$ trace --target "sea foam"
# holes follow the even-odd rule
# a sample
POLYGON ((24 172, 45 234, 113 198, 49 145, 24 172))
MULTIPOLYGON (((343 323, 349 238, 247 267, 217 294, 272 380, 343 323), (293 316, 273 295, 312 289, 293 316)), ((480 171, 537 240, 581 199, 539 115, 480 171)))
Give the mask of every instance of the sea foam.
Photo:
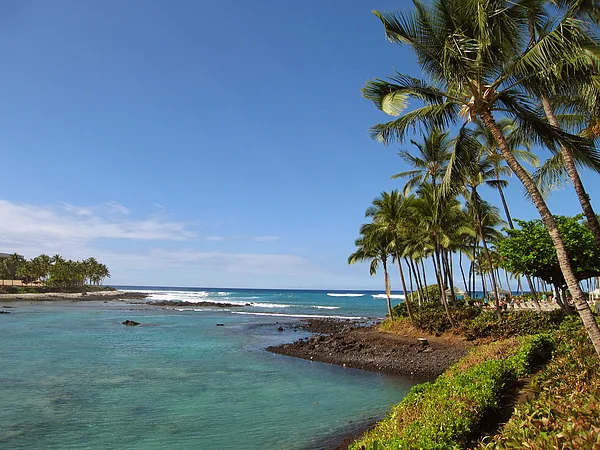
MULTIPOLYGON (((400 294, 390 294, 390 298, 397 299, 404 299, 405 297, 404 295, 400 294)), ((374 298, 381 299, 385 299, 387 298, 386 294, 373 294, 372 297, 374 298)))
POLYGON ((344 319, 366 319, 366 317, 356 316, 349 316, 327 315, 322 315, 300 314, 272 313, 262 312, 252 312, 236 311, 232 311, 233 314, 249 315, 264 316, 283 317, 296 318, 321 318, 344 319))
POLYGON ((365 295, 361 293, 360 293, 327 293, 328 296, 335 297, 361 297, 365 295))

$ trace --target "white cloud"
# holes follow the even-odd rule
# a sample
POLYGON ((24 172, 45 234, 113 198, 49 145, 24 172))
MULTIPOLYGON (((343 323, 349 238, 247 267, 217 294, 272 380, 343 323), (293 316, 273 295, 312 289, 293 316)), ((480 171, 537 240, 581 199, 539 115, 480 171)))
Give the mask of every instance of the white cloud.
POLYGON ((276 241, 282 238, 278 236, 241 236, 241 235, 229 237, 214 235, 210 236, 206 236, 204 239, 208 241, 213 241, 238 240, 249 240, 257 242, 269 242, 276 241))
POLYGON ((263 242, 267 242, 280 240, 281 238, 277 236, 256 236, 252 238, 254 241, 263 242))
POLYGON ((155 217, 138 220, 124 220, 121 216, 128 212, 127 208, 115 202, 108 203, 99 207, 80 207, 68 204, 60 206, 39 206, 27 204, 17 204, 4 200, 0 200, 0 239, 5 242, 56 243, 62 243, 83 242, 100 239, 166 240, 183 240, 193 238, 195 234, 187 229, 184 224, 155 217), (120 212, 116 220, 110 212, 120 212))
POLYGON ((130 210, 124 206, 115 201, 111 201, 105 204, 108 210, 116 213, 126 215, 130 213, 130 210))
POLYGON ((24 204, 0 200, 0 252, 18 252, 29 259, 42 253, 51 254, 58 253, 69 259, 81 259, 93 256, 110 268, 113 277, 109 282, 122 284, 166 285, 286 287, 301 286, 327 276, 326 271, 316 267, 306 258, 292 254, 278 253, 262 253, 258 250, 230 253, 223 251, 206 251, 199 247, 207 241, 242 240, 252 242, 259 248, 266 242, 277 241, 279 237, 270 235, 256 236, 209 236, 198 239, 186 224, 169 220, 164 213, 136 220, 126 207, 115 202, 92 206, 79 206, 65 203, 53 206, 24 204))
POLYGON ((108 265, 118 280, 135 279, 131 274, 138 273, 145 279, 150 280, 154 279, 156 284, 161 283, 157 280, 173 280, 170 284, 201 285, 216 285, 229 286, 239 283, 243 280, 250 280, 269 279, 274 281, 279 278, 298 279, 314 277, 323 273, 322 269, 316 268, 305 258, 290 254, 230 253, 215 251, 205 252, 191 249, 173 250, 155 249, 144 253, 94 253, 97 258, 108 265))

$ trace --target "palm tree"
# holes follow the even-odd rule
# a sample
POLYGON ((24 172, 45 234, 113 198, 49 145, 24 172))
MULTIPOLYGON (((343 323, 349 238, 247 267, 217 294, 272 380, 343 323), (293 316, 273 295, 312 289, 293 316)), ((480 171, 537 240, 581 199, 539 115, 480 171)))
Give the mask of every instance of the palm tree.
POLYGON ((391 320, 393 320, 393 313, 391 303, 391 292, 387 262, 389 255, 389 247, 390 237, 382 233, 380 228, 370 222, 369 224, 363 224, 360 229, 360 236, 355 242, 357 250, 348 257, 348 263, 353 264, 357 262, 370 261, 370 275, 374 276, 377 272, 380 263, 383 267, 384 275, 385 290, 387 301, 388 314, 391 320))
POLYGON ((395 174, 390 178, 394 178, 409 177, 404 188, 404 195, 407 195, 424 182, 429 182, 435 186, 444 174, 451 154, 450 149, 450 141, 448 137, 449 133, 438 130, 433 130, 432 132, 423 136, 423 142, 410 141, 418 150, 418 156, 406 150, 402 150, 398 153, 405 162, 416 169, 395 174))
POLYGON ((390 252, 394 257, 397 264, 402 285, 403 292, 409 318, 412 324, 413 318, 403 268, 401 263, 405 247, 403 240, 407 233, 406 229, 403 224, 404 217, 406 217, 408 213, 406 198, 400 194, 398 190, 394 190, 390 193, 386 192, 382 192, 381 196, 373 200, 371 205, 365 212, 365 217, 371 217, 374 225, 378 227, 380 233, 390 237, 390 252))
POLYGON ((460 232, 466 232, 460 220, 461 210, 458 200, 454 196, 444 194, 440 187, 435 187, 430 184, 423 184, 418 191, 418 196, 410 207, 414 218, 412 228, 408 228, 410 233, 417 233, 424 238, 427 247, 432 248, 433 264, 436 274, 436 279, 440 290, 442 302, 450 322, 454 327, 454 321, 449 311, 443 272, 445 268, 443 261, 445 253, 451 245, 454 237, 460 232))
POLYGON ((36 279, 39 280, 46 281, 49 275, 51 266, 51 258, 45 254, 41 254, 31 260, 34 270, 36 279))
MULTIPOLYGON (((475 126, 474 135, 486 148, 490 159, 494 167, 496 179, 485 181, 489 186, 497 189, 499 194, 509 228, 514 230, 514 225, 503 190, 507 185, 507 181, 502 179, 501 176, 512 176, 512 171, 502 164, 504 161, 498 153, 497 143, 490 130, 483 125, 480 120, 475 120, 475 126)), ((515 126, 514 121, 506 119, 499 119, 498 125, 506 139, 512 153, 519 159, 528 163, 533 166, 539 166, 539 159, 530 151, 531 145, 531 139, 522 133, 515 126)), ((532 300, 537 310, 541 311, 535 288, 530 276, 525 275, 532 296, 532 300)), ((520 287, 521 283, 519 278, 517 278, 520 287)))
MULTIPOLYGON (((575 97, 590 96, 590 100, 584 100, 585 109, 598 111, 598 84, 592 79, 598 75, 600 68, 600 62, 595 54, 589 51, 582 51, 579 58, 569 65, 569 60, 550 71, 544 71, 539 74, 535 74, 531 79, 526 81, 527 88, 538 95, 548 122, 558 130, 562 127, 555 113, 555 108, 561 101, 561 97, 575 97), (579 82, 579 78, 572 74, 578 70, 583 77, 583 83, 579 82), (563 81, 564 77, 568 77, 570 81, 566 86, 563 81), (540 85, 545 87, 540 90, 540 85)), ((576 165, 577 157, 567 145, 559 144, 559 159, 573 184, 577 196, 594 236, 596 246, 600 249, 600 224, 591 204, 589 196, 582 182, 576 165)), ((568 19, 573 19, 572 24, 579 27, 579 32, 590 35, 590 43, 594 42, 594 31, 590 30, 586 19, 591 19, 597 22, 599 9, 595 2, 567 1, 558 3, 560 9, 556 12, 562 15, 564 21, 568 19)), ((540 1, 537 5, 530 5, 528 18, 529 48, 533 47, 552 31, 552 23, 555 19, 548 16, 547 5, 540 1)), ((587 128, 588 132, 595 127, 591 123, 587 128)), ((557 2, 551 2, 552 8, 556 8, 557 2)))
MULTIPOLYGON (((444 185, 449 189, 457 189, 465 197, 469 209, 472 213, 476 227, 478 238, 482 244, 485 257, 487 261, 493 290, 496 300, 496 308, 498 319, 503 320, 499 302, 498 282, 495 276, 491 256, 483 230, 483 220, 484 210, 489 216, 491 208, 480 196, 478 188, 491 181, 496 181, 498 177, 498 171, 504 169, 503 174, 510 171, 505 167, 499 167, 494 162, 493 157, 478 140, 474 139, 474 133, 462 127, 454 142, 454 148, 444 180, 444 185)), ((496 214, 498 222, 500 217, 496 214)))
POLYGON ((536 111, 535 105, 525 91, 526 83, 534 73, 546 73, 557 65, 580 61, 582 52, 590 45, 590 39, 571 18, 566 18, 552 31, 540 37, 535 44, 523 49, 528 23, 527 13, 519 1, 499 0, 433 0, 429 6, 415 0, 415 13, 399 14, 375 12, 384 25, 387 37, 393 42, 410 45, 417 55, 421 67, 428 80, 421 80, 398 73, 388 81, 380 79, 369 81, 363 89, 363 95, 385 112, 399 117, 392 121, 372 127, 372 136, 385 143, 404 140, 408 130, 418 126, 428 129, 443 128, 453 123, 479 118, 494 136, 500 153, 513 172, 523 184, 535 205, 553 241, 560 266, 579 313, 596 351, 600 356, 600 331, 574 273, 564 243, 554 219, 541 193, 530 175, 512 153, 510 147, 497 122, 498 113, 513 118, 519 127, 549 148, 563 146, 600 164, 600 157, 585 139, 567 133, 547 123, 536 111), (419 107, 402 115, 411 98, 421 102, 419 107))
POLYGON ((7 274, 8 274, 11 280, 11 285, 14 285, 14 281, 16 278, 20 268, 22 266, 26 263, 25 258, 17 253, 14 253, 3 259, 3 265, 5 266, 7 274))

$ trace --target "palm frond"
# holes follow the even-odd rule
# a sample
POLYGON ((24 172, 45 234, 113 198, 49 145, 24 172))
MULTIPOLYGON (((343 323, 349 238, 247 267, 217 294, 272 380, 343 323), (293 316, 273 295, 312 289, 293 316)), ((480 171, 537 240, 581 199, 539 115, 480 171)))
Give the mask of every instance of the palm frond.
POLYGON ((409 112, 393 121, 376 125, 370 128, 370 133, 373 138, 387 145, 392 142, 397 141, 401 142, 405 139, 406 133, 410 130, 415 131, 422 129, 427 132, 436 129, 443 129, 447 128, 458 120, 459 106, 453 103, 448 102, 438 105, 427 105, 409 112))
POLYGON ((544 164, 533 173, 532 178, 533 179, 544 198, 548 198, 552 192, 560 188, 569 177, 564 162, 563 158, 561 153, 557 153, 543 163, 544 164))
POLYGON ((389 80, 377 79, 367 81, 365 85, 361 90, 364 97, 370 100, 381 110, 390 115, 397 116, 404 108, 409 97, 421 100, 426 103, 431 104, 442 104, 446 99, 445 93, 434 86, 430 85, 424 81, 397 72, 389 80))

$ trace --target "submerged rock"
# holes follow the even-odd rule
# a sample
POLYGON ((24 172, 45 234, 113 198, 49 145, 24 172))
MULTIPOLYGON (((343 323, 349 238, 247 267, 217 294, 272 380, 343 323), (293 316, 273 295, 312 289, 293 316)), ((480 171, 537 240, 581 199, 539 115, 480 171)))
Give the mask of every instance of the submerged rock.
POLYGON ((130 320, 126 320, 121 324, 128 326, 135 326, 140 325, 140 323, 135 321, 130 320))

